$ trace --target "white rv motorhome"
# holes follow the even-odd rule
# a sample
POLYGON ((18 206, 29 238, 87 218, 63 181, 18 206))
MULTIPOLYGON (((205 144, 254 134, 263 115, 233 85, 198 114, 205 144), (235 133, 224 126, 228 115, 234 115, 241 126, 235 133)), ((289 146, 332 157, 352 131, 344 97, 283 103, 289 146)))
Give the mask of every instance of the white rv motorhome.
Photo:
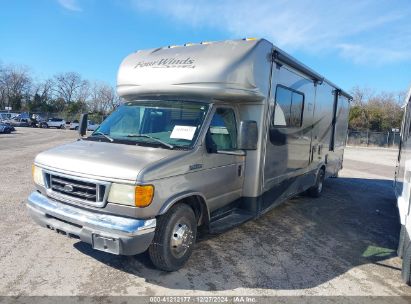
POLYGON ((398 248, 398 256, 402 258, 402 277, 405 283, 411 286, 411 243, 410 239, 411 235, 411 158, 411 86, 410 88, 404 102, 404 114, 401 129, 401 138, 395 174, 395 193, 397 197, 397 204, 400 217, 401 229, 398 248))
POLYGON ((192 252, 199 226, 206 227, 211 233, 218 233, 261 215, 292 196, 305 192, 313 196, 321 195, 324 177, 337 175, 342 166, 347 130, 350 95, 328 80, 264 39, 245 39, 233 41, 213 42, 164 47, 138 51, 126 57, 120 66, 117 81, 118 94, 127 101, 114 112, 89 137, 84 137, 88 117, 83 115, 80 127, 81 140, 40 153, 36 158, 33 170, 34 181, 37 189, 29 196, 27 205, 33 219, 41 225, 91 244, 95 249, 117 254, 132 255, 148 250, 151 259, 156 267, 168 271, 182 267, 192 252))

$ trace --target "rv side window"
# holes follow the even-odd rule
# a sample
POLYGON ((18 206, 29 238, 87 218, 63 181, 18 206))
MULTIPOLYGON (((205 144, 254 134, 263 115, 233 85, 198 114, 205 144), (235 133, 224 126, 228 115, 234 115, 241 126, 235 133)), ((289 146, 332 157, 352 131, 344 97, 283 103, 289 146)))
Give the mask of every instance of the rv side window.
POLYGON ((304 95, 297 91, 281 86, 277 86, 276 90, 275 101, 274 117, 272 119, 272 126, 279 127, 301 127, 302 123, 304 103, 304 95))
POLYGON ((237 147, 237 135, 236 122, 235 115, 233 110, 228 108, 218 108, 215 113, 210 124, 209 132, 212 140, 217 147, 217 150, 235 150, 237 147))

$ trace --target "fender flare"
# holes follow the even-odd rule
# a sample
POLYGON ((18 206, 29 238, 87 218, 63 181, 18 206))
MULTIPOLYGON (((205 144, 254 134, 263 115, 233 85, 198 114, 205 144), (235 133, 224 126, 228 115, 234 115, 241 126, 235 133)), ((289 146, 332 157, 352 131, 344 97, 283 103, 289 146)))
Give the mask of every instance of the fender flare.
POLYGON ((203 202, 201 202, 205 209, 206 222, 207 221, 208 221, 210 217, 210 214, 209 209, 207 205, 205 196, 201 193, 196 191, 185 191, 174 195, 165 201, 165 202, 160 209, 160 210, 157 215, 161 215, 166 213, 173 205, 182 200, 186 198, 196 196, 201 198, 203 202))

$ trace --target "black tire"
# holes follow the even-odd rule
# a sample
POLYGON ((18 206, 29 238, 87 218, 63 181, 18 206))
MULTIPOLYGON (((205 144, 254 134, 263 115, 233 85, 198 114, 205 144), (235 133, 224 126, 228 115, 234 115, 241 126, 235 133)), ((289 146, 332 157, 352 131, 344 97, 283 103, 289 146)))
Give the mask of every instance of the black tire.
POLYGON ((60 129, 65 129, 65 127, 66 126, 62 125, 61 124, 60 129))
POLYGON ((77 131, 79 128, 78 126, 77 126, 73 129, 77 131))
POLYGON ((325 172, 324 169, 320 169, 317 175, 316 181, 315 185, 307 190, 307 194, 312 197, 320 197, 323 189, 323 184, 325 176, 325 172))
POLYGON ((172 207, 168 212, 157 219, 157 224, 153 241, 148 250, 150 258, 155 267, 161 270, 168 271, 175 271, 179 269, 184 265, 191 255, 195 243, 197 231, 197 227, 196 218, 192 208, 185 204, 179 204, 172 207))
POLYGON ((408 243, 404 249, 402 265, 402 269, 401 273, 402 277, 403 280, 406 284, 411 286, 411 243, 408 243))
POLYGON ((333 178, 338 178, 339 176, 339 171, 338 171, 333 175, 329 177, 333 178))

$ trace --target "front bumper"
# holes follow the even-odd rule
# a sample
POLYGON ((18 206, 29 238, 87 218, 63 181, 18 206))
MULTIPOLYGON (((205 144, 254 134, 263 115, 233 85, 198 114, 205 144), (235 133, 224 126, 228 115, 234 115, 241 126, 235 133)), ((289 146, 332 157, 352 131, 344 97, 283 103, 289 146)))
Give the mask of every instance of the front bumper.
POLYGON ((68 236, 78 238, 83 241, 90 244, 95 249, 115 254, 128 255, 134 255, 146 251, 153 240, 156 224, 156 219, 137 219, 92 212, 68 205, 49 198, 36 191, 30 194, 27 201, 27 207, 30 215, 36 223, 42 226, 68 236))

